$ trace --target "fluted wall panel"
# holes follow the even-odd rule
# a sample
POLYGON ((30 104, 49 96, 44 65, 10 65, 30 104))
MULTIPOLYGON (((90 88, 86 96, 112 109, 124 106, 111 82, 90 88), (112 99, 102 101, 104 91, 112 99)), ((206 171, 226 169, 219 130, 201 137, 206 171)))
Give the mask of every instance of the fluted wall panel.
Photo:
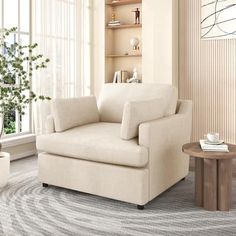
POLYGON ((180 98, 189 99, 193 100, 194 107, 193 110, 193 127, 192 140, 197 140, 202 137, 206 132, 219 132, 222 138, 231 143, 236 143, 236 39, 216 40, 201 40, 201 31, 200 27, 201 17, 201 0, 179 0, 179 94, 180 98))

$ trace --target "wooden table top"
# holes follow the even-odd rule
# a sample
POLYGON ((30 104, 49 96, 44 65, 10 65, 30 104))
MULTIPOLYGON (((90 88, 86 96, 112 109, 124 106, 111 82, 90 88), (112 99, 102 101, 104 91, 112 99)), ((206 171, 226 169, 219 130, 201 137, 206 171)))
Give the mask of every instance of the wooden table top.
POLYGON ((227 144, 229 149, 229 153, 223 152, 210 152, 202 151, 201 147, 199 142, 195 142, 193 143, 188 143, 183 145, 182 150, 185 153, 191 156, 192 157, 196 157, 206 159, 231 159, 236 158, 236 145, 228 144, 227 144))

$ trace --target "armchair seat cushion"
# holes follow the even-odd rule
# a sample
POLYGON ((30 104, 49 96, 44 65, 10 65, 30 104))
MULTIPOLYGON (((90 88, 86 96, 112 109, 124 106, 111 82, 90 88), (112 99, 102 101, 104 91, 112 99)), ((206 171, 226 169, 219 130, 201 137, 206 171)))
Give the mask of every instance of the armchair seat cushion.
POLYGON ((148 162, 148 150, 146 147, 138 146, 138 139, 124 140, 120 139, 120 132, 121 124, 117 123, 109 123, 99 122, 78 127, 59 133, 55 133, 43 135, 37 137, 37 149, 52 154, 53 154, 86 160, 90 161, 99 162, 132 167, 145 167, 148 162))

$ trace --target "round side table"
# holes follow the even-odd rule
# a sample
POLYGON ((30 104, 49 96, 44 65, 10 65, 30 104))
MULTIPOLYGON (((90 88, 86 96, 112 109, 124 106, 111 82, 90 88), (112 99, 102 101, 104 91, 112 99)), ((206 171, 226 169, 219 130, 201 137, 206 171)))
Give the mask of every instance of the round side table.
POLYGON ((10 170, 10 154, 5 152, 0 152, 0 188, 4 187, 6 185, 9 178, 10 170))
POLYGON ((229 148, 229 153, 221 152, 205 152, 201 150, 200 144, 196 142, 197 143, 191 143, 185 144, 182 148, 183 152, 195 158, 195 199, 196 205, 202 207, 207 210, 212 211, 220 210, 221 211, 229 211, 231 207, 232 203, 232 159, 236 158, 236 145, 227 144, 229 148))

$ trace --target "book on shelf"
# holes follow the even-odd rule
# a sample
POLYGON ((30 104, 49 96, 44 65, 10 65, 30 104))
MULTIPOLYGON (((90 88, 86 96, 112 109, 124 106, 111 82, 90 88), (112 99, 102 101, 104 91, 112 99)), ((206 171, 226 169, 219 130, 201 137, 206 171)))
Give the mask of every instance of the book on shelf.
POLYGON ((223 143, 224 144, 217 144, 219 145, 213 144, 207 144, 203 138, 201 141, 200 139, 200 144, 201 148, 203 151, 216 152, 229 152, 228 145, 223 143))
POLYGON ((124 70, 120 70, 122 71, 116 71, 114 74, 113 83, 126 83, 127 81, 128 78, 129 80, 129 72, 124 70))
POLYGON ((113 83, 121 83, 121 71, 116 71, 114 74, 113 83))
POLYGON ((121 82, 123 83, 127 83, 127 81, 129 78, 129 72, 124 70, 122 70, 121 73, 121 82))
POLYGON ((107 25, 110 26, 120 26, 121 24, 121 22, 119 21, 109 21, 107 25))
POLYGON ((111 24, 114 23, 115 24, 116 23, 120 23, 120 21, 118 20, 112 20, 114 21, 109 21, 108 24, 111 23, 111 24))
POLYGON ((120 26, 122 24, 108 24, 108 26, 115 27, 116 26, 120 26))

